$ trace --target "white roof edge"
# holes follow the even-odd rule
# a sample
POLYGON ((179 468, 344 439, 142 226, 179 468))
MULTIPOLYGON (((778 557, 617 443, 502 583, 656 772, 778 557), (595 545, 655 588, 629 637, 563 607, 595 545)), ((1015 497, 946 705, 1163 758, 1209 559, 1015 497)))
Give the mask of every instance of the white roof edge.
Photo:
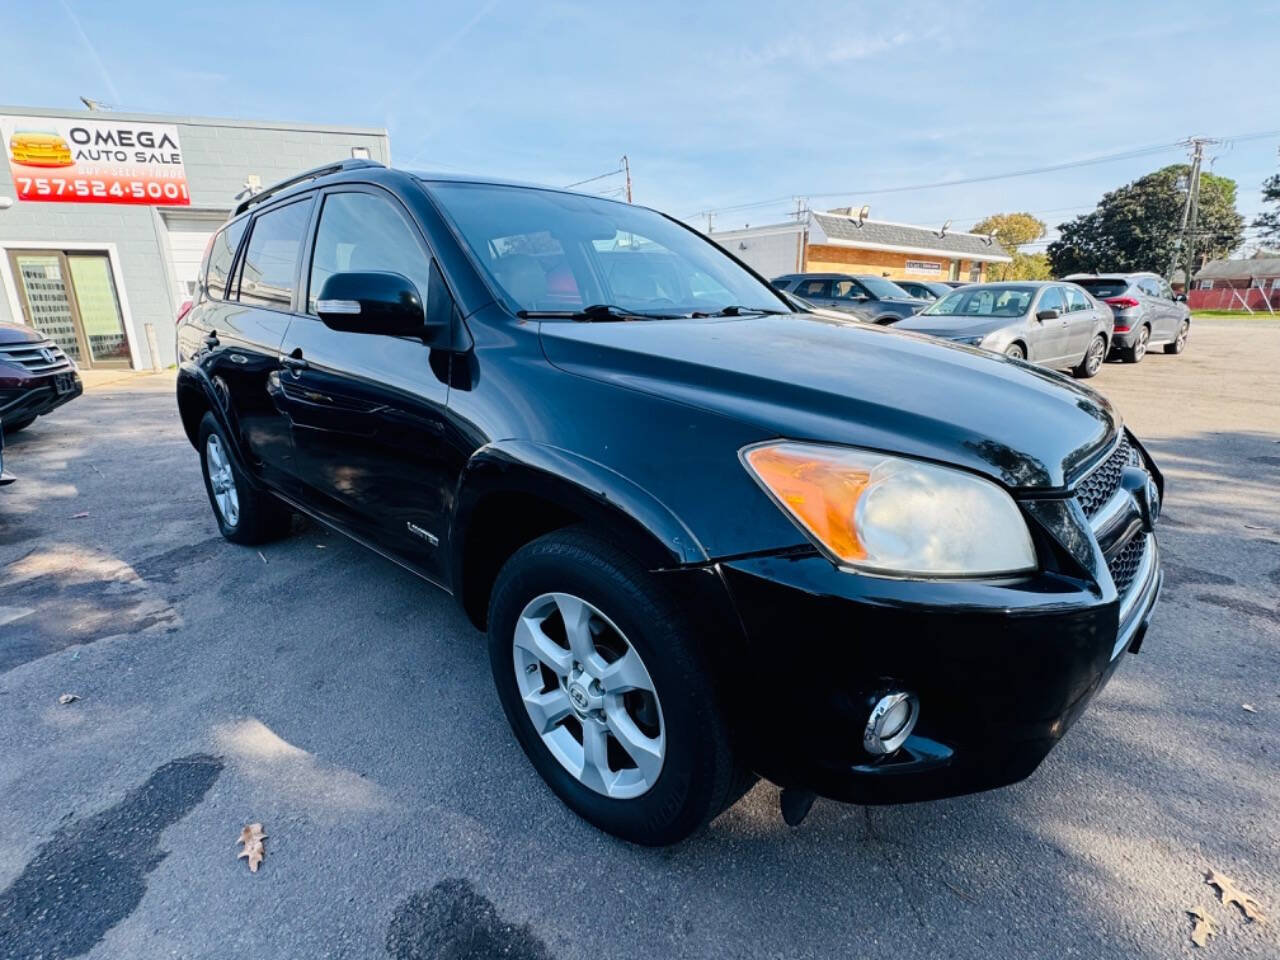
POLYGON ((97 111, 4 105, 0 105, 0 115, 11 115, 90 120, 160 123, 189 126, 233 127, 300 132, 371 136, 389 139, 387 128, 360 127, 331 124, 313 124, 266 121, 231 118, 199 117, 176 114, 160 114, 114 111, 97 111))
POLYGON ((729 237, 760 236, 772 234, 801 232, 804 228, 804 223, 791 223, 769 224, 756 227, 750 227, 727 230, 716 230, 707 235, 714 237, 729 237))
POLYGON ((824 244, 844 247, 906 253, 922 254, 947 258, 985 262, 1012 263, 1012 257, 1002 255, 973 253, 962 251, 858 241, 851 241, 828 237, 824 240, 824 244))

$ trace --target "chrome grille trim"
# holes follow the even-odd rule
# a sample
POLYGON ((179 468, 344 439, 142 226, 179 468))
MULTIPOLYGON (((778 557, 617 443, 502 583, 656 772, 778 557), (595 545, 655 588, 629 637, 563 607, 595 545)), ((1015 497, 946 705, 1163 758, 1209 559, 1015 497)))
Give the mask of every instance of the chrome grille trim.
POLYGON ((1107 455, 1076 483, 1073 493, 1087 517, 1092 518, 1105 507, 1109 507, 1120 488, 1121 476, 1126 466, 1141 464, 1140 456, 1130 443, 1127 434, 1122 432, 1120 438, 1107 455))
POLYGON ((1154 536, 1150 534, 1139 534, 1143 542, 1143 552, 1141 560, 1130 582, 1127 592, 1122 596, 1118 616, 1119 629, 1112 655, 1112 660, 1127 648, 1142 617, 1138 616, 1148 605, 1159 583, 1157 561, 1158 548, 1154 536))
POLYGON ((12 344, 0 344, 0 360, 17 364, 32 372, 39 373, 67 371, 72 368, 71 363, 61 349, 51 339, 38 342, 28 342, 12 344), (46 360, 44 351, 51 353, 54 359, 46 360))

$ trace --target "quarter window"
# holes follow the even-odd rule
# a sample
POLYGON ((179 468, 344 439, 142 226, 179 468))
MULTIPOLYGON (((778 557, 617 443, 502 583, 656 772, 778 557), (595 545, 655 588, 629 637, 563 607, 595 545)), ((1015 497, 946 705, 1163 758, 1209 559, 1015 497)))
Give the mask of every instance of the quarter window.
POLYGON ((404 217, 389 200, 369 192, 331 193, 324 198, 311 264, 308 288, 307 312, 315 314, 315 303, 329 277, 339 272, 392 272, 408 278, 417 288, 420 299, 425 303, 429 287, 430 263, 417 236, 404 217))
POLYGON ((254 220, 240 272, 238 299, 242 302, 283 310, 291 309, 299 257, 311 211, 311 198, 259 214, 254 220))
POLYGON ((217 232, 211 240, 205 284, 208 297, 212 299, 225 299, 228 277, 231 271, 235 253, 243 236, 248 220, 244 219, 229 224, 217 232))

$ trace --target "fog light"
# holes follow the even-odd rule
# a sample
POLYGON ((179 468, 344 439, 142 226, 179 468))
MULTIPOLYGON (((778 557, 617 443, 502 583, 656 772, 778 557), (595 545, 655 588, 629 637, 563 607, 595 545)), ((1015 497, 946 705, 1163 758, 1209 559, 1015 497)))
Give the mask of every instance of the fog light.
POLYGON ((910 735, 917 721, 919 710, 919 701, 914 695, 903 692, 896 692, 884 696, 878 700, 870 714, 864 731, 863 746, 872 755, 887 755, 897 750, 910 735))

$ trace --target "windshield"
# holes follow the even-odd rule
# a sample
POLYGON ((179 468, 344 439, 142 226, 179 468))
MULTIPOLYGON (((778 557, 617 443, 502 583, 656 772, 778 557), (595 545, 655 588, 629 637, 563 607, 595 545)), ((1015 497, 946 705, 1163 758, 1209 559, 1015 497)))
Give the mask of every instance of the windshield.
POLYGON ((985 286, 959 288, 923 310, 922 315, 1015 317, 1026 314, 1037 289, 1029 286, 985 286))
POLYGON ((895 283, 885 279, 873 277, 859 277, 858 280, 875 296, 880 299, 889 298, 912 298, 909 293, 895 283))
POLYGON ((518 311, 575 311, 603 303, 631 312, 656 316, 684 316, 693 313, 714 313, 729 307, 785 313, 790 307, 768 286, 754 277, 713 244, 651 210, 587 196, 530 188, 464 183, 432 183, 429 188, 486 273, 518 311))
POLYGON ((1082 287, 1098 298, 1105 298, 1118 296, 1126 292, 1130 285, 1126 278, 1076 278, 1073 282, 1082 287))

